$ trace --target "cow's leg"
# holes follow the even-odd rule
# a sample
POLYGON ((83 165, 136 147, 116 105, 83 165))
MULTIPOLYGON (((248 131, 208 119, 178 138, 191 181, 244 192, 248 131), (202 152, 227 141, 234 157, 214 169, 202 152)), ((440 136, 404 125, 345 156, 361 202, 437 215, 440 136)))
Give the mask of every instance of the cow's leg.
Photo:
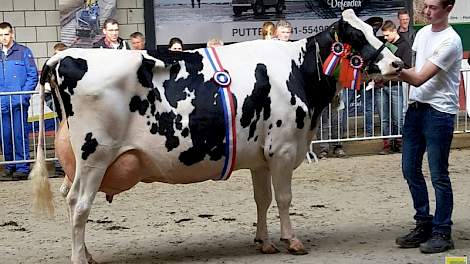
POLYGON ((277 204, 279 212, 281 227, 281 240, 286 242, 288 245, 288 251, 293 254, 307 254, 307 253, 301 241, 297 238, 295 236, 290 219, 289 212, 289 208, 291 204, 292 197, 291 186, 293 167, 289 165, 294 163, 287 158, 292 155, 287 151, 284 153, 276 154, 274 155, 280 158, 274 158, 270 160, 270 170, 272 174, 272 180, 277 204))
POLYGON ((92 203, 100 186, 105 170, 103 167, 87 166, 79 166, 77 164, 75 177, 67 198, 71 215, 72 231, 72 254, 71 259, 73 264, 79 264, 96 263, 92 258, 90 253, 87 251, 84 240, 85 234, 85 226, 91 209, 92 203))
POLYGON ((92 257, 91 252, 90 254, 85 244, 85 253, 88 264, 97 264, 99 263, 95 261, 92 257))
POLYGON ((60 187, 59 190, 63 198, 66 198, 69 192, 70 188, 72 184, 68 178, 69 177, 65 176, 63 182, 60 187))
POLYGON ((257 229, 255 238, 255 242, 261 243, 261 252, 267 254, 279 253, 279 251, 271 241, 269 237, 267 226, 267 212, 271 203, 272 199, 271 182, 271 176, 267 168, 262 168, 264 169, 251 170, 253 185, 254 193, 254 197, 257 207, 257 229))
POLYGON ((66 206, 69 219, 69 222, 72 223, 72 215, 71 215, 67 200, 67 196, 70 190, 72 183, 68 178, 66 174, 64 178, 64 179, 59 189, 59 191, 64 199, 66 206))
MULTIPOLYGON (((61 185, 59 190, 65 201, 67 204, 67 199, 66 199, 71 187, 72 183, 67 176, 65 176, 62 184, 61 185)), ((88 264, 98 264, 97 262, 93 260, 92 256, 87 249, 85 244, 85 253, 88 264)), ((67 209, 69 217, 69 221, 72 222, 72 215, 70 214, 70 210, 68 206, 67 205, 67 209)))

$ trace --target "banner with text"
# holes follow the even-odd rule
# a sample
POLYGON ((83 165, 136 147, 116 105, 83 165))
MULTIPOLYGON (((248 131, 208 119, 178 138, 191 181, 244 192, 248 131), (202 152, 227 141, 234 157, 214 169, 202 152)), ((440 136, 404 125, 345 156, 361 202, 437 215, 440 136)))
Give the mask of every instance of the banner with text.
POLYGON ((260 2, 253 0, 202 0, 154 0, 155 12, 156 36, 157 45, 167 45, 172 36, 181 38, 185 44, 201 44, 206 43, 208 39, 216 37, 226 42, 237 42, 257 39, 261 38, 261 26, 266 20, 275 23, 281 19, 285 19, 291 23, 293 27, 292 41, 314 35, 324 30, 330 25, 339 19, 342 11, 348 8, 353 8, 358 16, 365 19, 375 16, 381 17, 385 20, 389 19, 397 21, 397 12, 406 6, 407 0, 392 0, 388 1, 370 0, 302 0, 281 1, 263 1, 264 5, 254 4, 260 2))

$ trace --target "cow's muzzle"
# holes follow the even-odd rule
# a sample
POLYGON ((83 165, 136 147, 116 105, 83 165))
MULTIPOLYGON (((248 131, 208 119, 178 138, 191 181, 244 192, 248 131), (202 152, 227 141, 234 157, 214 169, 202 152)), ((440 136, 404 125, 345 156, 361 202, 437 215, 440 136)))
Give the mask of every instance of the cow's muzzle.
POLYGON ((392 63, 392 67, 393 67, 398 70, 396 71, 399 72, 404 68, 404 63, 400 60, 396 61, 393 61, 392 63))

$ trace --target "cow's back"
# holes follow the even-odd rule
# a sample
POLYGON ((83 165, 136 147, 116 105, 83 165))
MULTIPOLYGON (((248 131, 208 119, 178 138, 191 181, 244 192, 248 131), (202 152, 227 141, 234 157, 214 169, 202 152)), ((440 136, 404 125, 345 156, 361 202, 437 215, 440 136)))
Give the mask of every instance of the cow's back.
MULTIPOLYGON (((167 67, 148 67, 148 59, 135 51, 79 50, 70 53, 86 61, 88 69, 74 89, 66 89, 74 93, 71 97, 72 113, 69 117, 70 133, 73 146, 84 146, 91 140, 96 140, 98 144, 108 146, 114 150, 116 169, 108 171, 120 172, 119 166, 133 167, 131 163, 146 167, 132 169, 135 176, 145 181, 160 181, 174 183, 186 183, 218 178, 224 165, 225 157, 223 153, 225 130, 223 112, 215 92, 219 88, 211 81, 214 71, 204 50, 191 51, 192 55, 167 67), (150 84, 146 78, 150 68, 154 79, 150 84), (144 163, 136 161, 145 159, 144 163)), ((301 161, 305 155, 307 140, 310 135, 308 125, 298 128, 299 108, 304 112, 303 119, 307 118, 307 107, 299 100, 292 100, 293 94, 288 86, 303 60, 305 42, 286 43, 278 41, 256 41, 225 46, 217 50, 221 64, 229 73, 232 79, 231 88, 236 104, 237 159, 234 169, 265 167, 266 161, 278 153, 288 151, 295 154, 295 159, 301 161)))

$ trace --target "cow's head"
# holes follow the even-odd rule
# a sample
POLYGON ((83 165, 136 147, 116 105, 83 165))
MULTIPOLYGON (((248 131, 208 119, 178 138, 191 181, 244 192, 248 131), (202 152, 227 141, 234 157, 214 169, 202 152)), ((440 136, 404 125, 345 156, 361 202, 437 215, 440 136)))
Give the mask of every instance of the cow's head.
POLYGON ((372 78, 380 75, 386 79, 397 77, 398 73, 403 67, 403 62, 388 49, 384 45, 375 35, 372 27, 357 17, 352 9, 347 9, 342 14, 342 19, 330 27, 330 32, 341 42, 346 43, 351 45, 353 50, 359 53, 362 57, 364 61, 365 70, 369 73, 372 78))

